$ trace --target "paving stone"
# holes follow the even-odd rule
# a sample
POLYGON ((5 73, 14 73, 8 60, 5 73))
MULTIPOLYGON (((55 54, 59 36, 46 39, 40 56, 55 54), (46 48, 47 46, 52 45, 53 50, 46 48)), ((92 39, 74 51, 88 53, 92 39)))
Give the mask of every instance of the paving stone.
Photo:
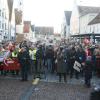
POLYGON ((7 79, 6 80, 4 79, 5 80, 1 79, 0 82, 0 100, 20 100, 21 95, 23 94, 25 90, 26 90, 31 86, 31 82, 30 81, 28 82, 21 82, 18 80, 13 80, 9 79, 11 80, 7 79))
POLYGON ((62 83, 58 83, 46 82, 41 82, 36 86, 39 88, 38 91, 34 91, 32 95, 29 100, 34 100, 32 99, 37 100, 89 100, 91 89, 88 89, 81 85, 74 85, 62 83))
MULTIPOLYGON (((32 84, 33 76, 31 76, 29 77, 29 81, 25 82, 21 82, 19 81, 20 77, 13 77, 9 76, 3 77, 5 76, 0 76, 0 100, 21 100, 20 98, 24 95, 25 97, 25 94, 28 95, 27 99, 24 100, 89 100, 90 94, 90 93, 92 89, 85 88, 83 85, 84 84, 84 80, 85 79, 81 78, 78 80, 74 79, 76 78, 70 79, 68 76, 68 80, 67 83, 61 82, 63 83, 59 83, 58 80, 58 76, 55 74, 49 75, 51 74, 47 74, 46 78, 41 79, 39 83, 40 84, 37 84, 35 88, 31 88, 35 86, 33 85, 32 84)), ((100 83, 100 79, 99 79, 95 77, 93 77, 92 82, 92 86, 96 84, 99 84, 100 83)))

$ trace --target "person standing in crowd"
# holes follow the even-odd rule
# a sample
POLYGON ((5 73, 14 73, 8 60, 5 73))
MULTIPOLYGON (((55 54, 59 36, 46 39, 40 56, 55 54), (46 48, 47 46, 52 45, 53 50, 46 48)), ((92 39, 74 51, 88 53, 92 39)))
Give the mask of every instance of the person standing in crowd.
POLYGON ((42 77, 40 75, 43 71, 43 54, 42 45, 39 45, 39 46, 36 53, 37 66, 37 77, 41 78, 39 77, 42 77))
POLYGON ((54 56, 54 52, 52 46, 49 46, 46 51, 46 62, 47 68, 50 73, 53 72, 53 64, 54 56))
POLYGON ((69 65, 70 69, 70 78, 72 78, 74 73, 74 68, 73 68, 75 61, 76 52, 74 47, 73 46, 70 50, 69 65))
POLYGON ((64 59, 64 56, 63 47, 60 47, 57 53, 57 73, 59 76, 59 82, 61 82, 62 75, 64 78, 64 82, 68 81, 67 80, 66 78, 67 68, 66 59, 64 59))
POLYGON ((27 44, 27 41, 24 41, 20 43, 19 48, 25 47, 28 54, 29 52, 29 48, 27 44))
POLYGON ((92 73, 93 65, 92 67, 91 57, 87 57, 84 68, 84 73, 85 77, 84 75, 85 79, 85 86, 87 87, 91 87, 91 83, 92 73))
POLYGON ((28 80, 28 76, 29 64, 30 57, 28 52, 27 51, 26 47, 22 47, 18 55, 19 62, 21 66, 21 77, 22 77, 21 81, 27 81, 28 80))
MULTIPOLYGON (((18 49, 16 47, 11 53, 11 57, 13 60, 18 62, 18 49)), ((12 71, 12 74, 14 75, 16 75, 14 74, 19 75, 19 70, 12 71)))
POLYGON ((79 78, 79 74, 81 73, 83 77, 83 73, 82 66, 83 68, 82 64, 84 64, 86 60, 86 55, 84 50, 80 47, 79 46, 76 52, 76 55, 75 60, 79 62, 81 65, 81 72, 76 71, 75 69, 76 80, 77 79, 79 78))
POLYGON ((31 60, 30 64, 31 62, 31 73, 34 74, 34 79, 37 71, 36 66, 36 53, 37 51, 35 47, 31 47, 31 49, 29 51, 31 60))
POLYGON ((33 54, 34 56, 33 49, 31 46, 29 49, 30 61, 30 68, 29 73, 32 74, 33 74, 33 68, 34 62, 33 61, 34 57, 33 54))

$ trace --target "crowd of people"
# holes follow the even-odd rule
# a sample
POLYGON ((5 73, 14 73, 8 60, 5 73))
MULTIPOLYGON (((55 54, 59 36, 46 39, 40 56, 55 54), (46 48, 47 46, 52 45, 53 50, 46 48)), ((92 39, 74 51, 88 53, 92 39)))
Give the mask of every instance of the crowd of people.
MULTIPOLYGON (((96 76, 100 77, 100 45, 85 45, 84 43, 74 42, 62 42, 54 44, 46 44, 41 41, 37 43, 29 43, 26 41, 24 41, 18 44, 13 44, 12 49, 9 47, 11 49, 9 49, 11 53, 11 57, 17 57, 21 66, 21 73, 22 81, 27 81, 28 79, 28 75, 29 73, 33 75, 35 79, 37 77, 41 78, 41 74, 44 74, 46 70, 49 74, 56 73, 59 77, 59 82, 63 81, 62 80, 62 76, 64 78, 64 82, 67 82, 67 77, 73 78, 75 74, 75 78, 78 79, 81 77, 84 77, 85 83, 86 86, 89 87, 91 86, 91 81, 92 75, 98 75, 96 76), (75 65, 75 63, 76 62, 79 64, 75 65), (81 66, 77 65, 80 64, 81 66)), ((3 49, 5 49, 4 46, 3 49)))

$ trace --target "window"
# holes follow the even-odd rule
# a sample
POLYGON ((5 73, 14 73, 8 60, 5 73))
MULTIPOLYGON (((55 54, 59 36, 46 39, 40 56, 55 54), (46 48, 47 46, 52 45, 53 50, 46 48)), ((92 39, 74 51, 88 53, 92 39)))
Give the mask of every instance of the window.
POLYGON ((7 19, 6 12, 5 13, 5 19, 7 19))
POLYGON ((0 29, 1 27, 1 20, 0 22, 0 29))
POLYGON ((99 28, 97 23, 97 34, 99 32, 99 28))
POLYGON ((95 26, 93 26, 93 32, 95 32, 95 26))
POLYGON ((2 12, 2 17, 4 17, 4 12, 2 12))
POLYGON ((5 31, 7 29, 6 22, 5 24, 5 31))
POLYGON ((1 15, 1 9, 0 11, 0 17, 1 15))
POLYGON ((90 34, 91 32, 91 25, 90 27, 90 34))
POLYGON ((2 29, 4 29, 4 23, 2 23, 2 29))

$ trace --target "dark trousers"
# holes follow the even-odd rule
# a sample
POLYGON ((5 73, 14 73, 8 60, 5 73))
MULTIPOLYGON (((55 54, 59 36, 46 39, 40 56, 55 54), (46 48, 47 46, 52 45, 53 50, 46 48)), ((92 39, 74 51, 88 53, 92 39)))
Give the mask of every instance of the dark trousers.
POLYGON ((57 74, 59 75, 59 81, 60 83, 63 75, 64 78, 64 82, 68 81, 67 80, 66 73, 61 73, 57 74))
POLYGON ((31 74, 36 73, 37 72, 36 61, 37 60, 32 60, 30 61, 31 69, 31 74))
POLYGON ((85 77, 85 85, 88 87, 92 86, 91 85, 91 78, 89 78, 85 77))
POLYGON ((22 65, 21 72, 22 81, 23 80, 27 80, 28 78, 28 69, 27 65, 22 65))
POLYGON ((70 71, 70 78, 74 77, 73 76, 73 74, 75 74, 75 78, 78 79, 79 77, 79 72, 75 70, 73 69, 75 68, 71 68, 70 71))
POLYGON ((70 78, 72 78, 74 73, 74 69, 72 68, 70 68, 70 78))
POLYGON ((74 64, 74 60, 73 62, 69 62, 69 70, 70 78, 72 78, 74 73, 74 67, 73 69, 74 64))

